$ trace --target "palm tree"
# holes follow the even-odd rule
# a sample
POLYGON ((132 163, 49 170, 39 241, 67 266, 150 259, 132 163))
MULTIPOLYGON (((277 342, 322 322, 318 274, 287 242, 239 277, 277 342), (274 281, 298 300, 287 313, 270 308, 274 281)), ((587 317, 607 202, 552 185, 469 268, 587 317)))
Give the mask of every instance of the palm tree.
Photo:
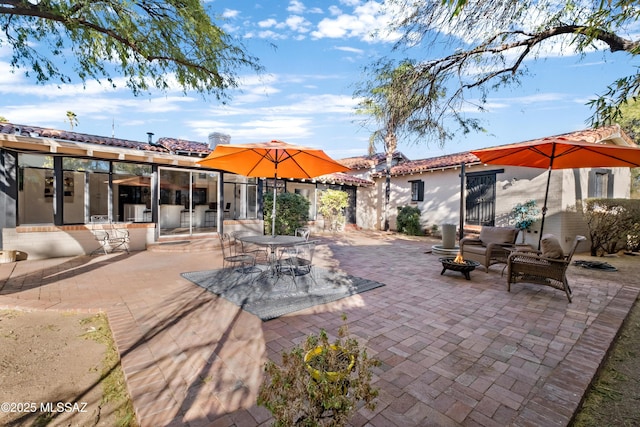
POLYGON ((424 113, 430 109, 434 103, 442 95, 416 90, 416 84, 407 84, 416 77, 414 72, 415 68, 413 63, 409 61, 403 61, 396 68, 393 63, 378 64, 374 79, 357 90, 355 95, 362 97, 358 104, 356 112, 374 121, 377 127, 372 133, 369 140, 369 154, 374 154, 376 145, 380 140, 383 144, 386 156, 385 204, 384 209, 384 231, 389 230, 390 181, 393 156, 398 149, 398 136, 413 134, 417 137, 425 133, 426 129, 434 129, 434 123, 424 120, 424 113))
POLYGON ((67 119, 66 120, 70 125, 70 130, 73 131, 74 127, 78 125, 78 121, 77 116, 74 112, 70 111, 67 111, 66 114, 67 119))

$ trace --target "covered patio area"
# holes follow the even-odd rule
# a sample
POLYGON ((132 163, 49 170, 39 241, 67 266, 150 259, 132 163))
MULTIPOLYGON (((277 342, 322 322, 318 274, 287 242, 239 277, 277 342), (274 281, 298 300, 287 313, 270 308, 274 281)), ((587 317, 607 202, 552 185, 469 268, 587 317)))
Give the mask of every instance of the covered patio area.
MULTIPOLYGON (((566 425, 572 417, 622 323, 640 292, 640 269, 634 257, 606 259, 618 272, 594 271, 571 265, 568 274, 574 298, 570 305, 562 292, 546 287, 518 283, 508 293, 501 265, 492 266, 488 272, 474 270, 469 280, 453 271, 442 274, 438 255, 425 253, 436 241, 390 234, 352 231, 338 236, 321 236, 315 257, 319 266, 336 267, 352 275, 381 282, 386 286, 265 322, 182 278, 181 273, 222 267, 218 240, 200 241, 188 251, 151 251, 28 261, 0 265, 0 308, 101 311, 107 312, 137 416, 142 426, 196 426, 269 425, 270 413, 255 403, 265 359, 279 360, 279 354, 321 327, 333 333, 341 323, 340 313, 347 313, 351 332, 365 343, 371 355, 382 361, 373 378, 380 391, 376 411, 361 409, 351 421, 355 426, 566 425)), ((580 253, 573 259, 591 259, 580 253)))

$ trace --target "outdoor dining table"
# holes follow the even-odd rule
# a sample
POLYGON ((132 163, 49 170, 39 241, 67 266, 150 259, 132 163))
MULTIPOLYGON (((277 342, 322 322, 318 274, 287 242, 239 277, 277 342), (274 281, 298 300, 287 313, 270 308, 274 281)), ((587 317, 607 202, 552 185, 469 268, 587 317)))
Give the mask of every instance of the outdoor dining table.
POLYGON ((237 237, 237 239, 244 242, 267 247, 272 254, 279 247, 293 246, 306 241, 303 237, 298 236, 282 235, 242 235, 237 237))
POLYGON ((242 235, 237 237, 237 239, 243 242, 265 247, 268 248, 270 264, 270 270, 274 273, 276 261, 277 262, 276 250, 281 247, 288 247, 305 242, 305 238, 299 236, 283 235, 242 235))

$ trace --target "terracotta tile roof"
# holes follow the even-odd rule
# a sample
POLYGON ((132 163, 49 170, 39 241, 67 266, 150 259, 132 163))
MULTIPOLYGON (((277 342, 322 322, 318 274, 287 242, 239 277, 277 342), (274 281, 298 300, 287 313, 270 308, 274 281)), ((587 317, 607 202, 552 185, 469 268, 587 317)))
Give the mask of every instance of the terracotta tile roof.
MULTIPOLYGON (((349 168, 353 170, 362 169, 370 169, 386 161, 386 157, 385 153, 376 153, 376 154, 365 156, 359 156, 347 158, 340 159, 339 162, 349 168)), ((394 154, 394 159, 400 162, 408 161, 408 158, 400 152, 396 151, 394 154)))
MULTIPOLYGON (((408 161, 404 163, 395 166, 391 168, 391 176, 404 175, 438 169, 449 168, 459 166, 463 162, 467 164, 479 163, 479 159, 468 151, 459 153, 424 159, 408 161)), ((379 172, 371 175, 373 177, 378 178, 384 176, 384 172, 379 172)))
POLYGON ((321 176, 316 178, 317 181, 325 183, 334 183, 349 184, 359 186, 373 186, 374 182, 370 180, 364 179, 354 176, 350 175, 346 173, 339 172, 321 176))
MULTIPOLYGON (((63 141, 94 144, 119 148, 123 148, 183 155, 204 157, 212 151, 206 143, 166 137, 162 137, 153 143, 135 141, 117 138, 104 137, 76 132, 9 123, 0 123, 0 134, 48 138, 63 141)), ((316 178, 319 182, 344 184, 360 186, 370 186, 375 185, 372 181, 360 178, 344 173, 335 173, 316 178)))
POLYGON ((167 152, 171 150, 158 145, 151 145, 146 142, 142 142, 116 138, 105 137, 74 132, 40 127, 23 125, 8 123, 0 123, 0 133, 5 134, 14 134, 27 136, 48 138, 66 141, 85 143, 89 143, 108 146, 159 152, 167 152))
MULTIPOLYGON (((392 176, 404 175, 437 169, 448 168, 458 166, 463 162, 467 164, 479 163, 479 159, 469 151, 431 158, 408 161, 392 167, 391 172, 392 176)), ((521 142, 530 142, 559 137, 569 140, 576 141, 586 141, 595 143, 606 140, 617 139, 628 145, 636 145, 630 137, 621 129, 619 125, 614 125, 593 129, 588 129, 521 142)), ((385 172, 378 172, 371 175, 373 179, 383 177, 385 172)))
MULTIPOLYGON (((618 124, 614 125, 589 129, 553 136, 554 137, 562 137, 571 141, 580 140, 596 143, 597 142, 609 139, 618 139, 623 140, 626 144, 635 146, 636 144, 621 128, 618 124)), ((547 138, 541 138, 534 140, 535 141, 547 138)))
POLYGON ((0 123, 0 133, 5 134, 16 134, 28 136, 49 138, 74 142, 89 143, 107 146, 135 149, 147 151, 171 153, 183 155, 197 155, 203 157, 212 151, 206 143, 173 138, 163 137, 152 143, 116 138, 105 137, 70 131, 8 123, 0 123))
POLYGON ((186 155, 199 155, 206 156, 212 151, 206 143, 166 137, 162 137, 157 140, 157 143, 167 148, 173 153, 186 155))

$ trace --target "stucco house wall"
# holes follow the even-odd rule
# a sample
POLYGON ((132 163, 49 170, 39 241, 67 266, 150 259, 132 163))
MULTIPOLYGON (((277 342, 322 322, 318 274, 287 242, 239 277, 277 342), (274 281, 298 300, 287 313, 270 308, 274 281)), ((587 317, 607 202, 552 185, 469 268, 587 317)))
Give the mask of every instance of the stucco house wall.
MULTIPOLYGON (((449 223, 458 224, 460 216, 460 168, 456 167, 444 170, 392 177, 389 216, 391 230, 397 230, 397 219, 398 209, 407 206, 417 207, 421 212, 420 221, 424 229, 430 229, 434 224, 440 228, 443 223, 449 223), (424 201, 411 201, 411 181, 424 180, 424 201)), ((382 178, 377 181, 381 188, 382 197, 384 197, 385 180, 382 178)))
MULTIPOLYGON (((469 151, 427 159, 399 162, 391 169, 391 194, 389 210, 389 225, 391 230, 397 230, 397 208, 403 206, 417 206, 421 212, 421 225, 426 229, 446 223, 460 224, 461 181, 460 177, 461 163, 465 163, 465 175, 495 171, 496 184, 495 191, 495 214, 494 221, 496 225, 508 225, 512 223, 511 212, 515 205, 533 199, 540 210, 543 206, 549 170, 535 168, 481 164, 476 156, 469 151), (424 201, 411 201, 411 181, 422 180, 424 184, 424 201)), ((565 250, 570 247, 576 234, 589 235, 582 213, 583 200, 595 196, 593 171, 606 172, 609 178, 606 197, 613 198, 630 198, 631 173, 629 168, 580 168, 578 169, 552 170, 547 203, 548 210, 545 218, 544 233, 553 233, 560 239, 565 250)), ((618 125, 584 130, 556 136, 570 140, 638 147, 618 125)), ((383 228, 384 212, 385 176, 383 170, 371 174, 377 188, 377 199, 371 208, 375 210, 377 229, 383 228)), ((540 236, 541 221, 537 221, 524 236, 524 242, 536 247, 540 236)), ((468 224, 465 217, 465 229, 468 224)), ((522 235, 517 238, 522 241, 522 235)))
POLYGON ((366 187, 358 187, 357 190, 356 213, 356 224, 358 228, 373 230, 378 229, 377 204, 377 193, 378 191, 377 186, 370 186, 366 187))
MULTIPOLYGON (((408 175, 396 176, 391 178, 390 229, 397 230, 397 216, 398 208, 404 206, 417 206, 421 212, 421 223, 424 229, 429 229, 434 224, 440 227, 444 223, 460 224, 460 167, 454 167, 408 175), (424 180, 424 200, 419 202, 411 202, 411 181, 424 180)), ((565 250, 569 249, 576 234, 588 236, 588 230, 581 213, 582 202, 589 197, 589 172, 593 169, 552 170, 549 186, 548 208, 543 232, 555 234, 561 242, 565 250)), ((504 170, 496 176, 495 225, 511 225, 510 212, 516 204, 532 199, 536 201, 537 207, 541 210, 544 204, 544 197, 549 171, 542 169, 519 167, 497 167, 476 164, 465 167, 465 173, 472 173, 484 171, 504 170)), ((614 179, 610 198, 628 198, 630 193, 630 168, 609 168, 614 179)), ((524 236, 524 242, 537 247, 539 237, 541 222, 537 221, 524 236)), ((384 178, 377 178, 376 184, 382 202, 384 194, 384 178)), ((379 205, 380 219, 383 206, 379 205)), ((522 241, 522 235, 518 235, 518 242, 522 241)), ((377 228, 383 227, 381 220, 377 228)))

